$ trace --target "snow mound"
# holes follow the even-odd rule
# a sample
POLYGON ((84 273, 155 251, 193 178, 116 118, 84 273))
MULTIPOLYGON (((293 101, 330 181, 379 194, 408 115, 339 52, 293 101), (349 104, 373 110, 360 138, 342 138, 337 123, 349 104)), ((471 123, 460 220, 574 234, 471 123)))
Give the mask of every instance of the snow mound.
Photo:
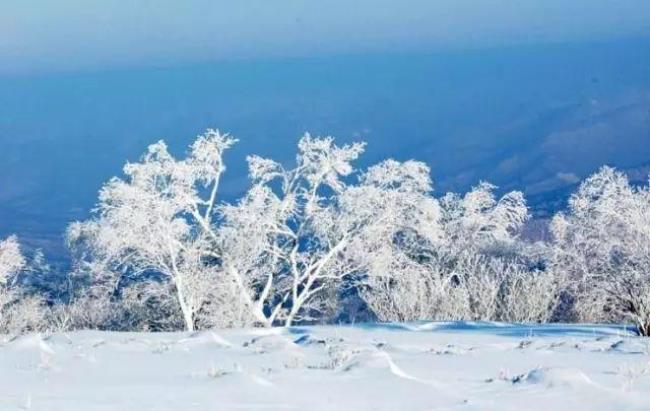
POLYGON ((55 352, 51 345, 47 343, 41 334, 31 334, 29 335, 21 336, 16 338, 9 342, 7 348, 11 350, 22 351, 31 351, 43 353, 48 354, 55 354, 55 352))
POLYGON ((514 383, 524 382, 530 384, 542 385, 548 388, 554 388, 559 387, 577 389, 594 385, 593 381, 579 369, 571 368, 537 368, 520 377, 515 377, 513 380, 514 383))
POLYGON ((188 349, 201 346, 205 347, 206 346, 210 347, 210 346, 222 348, 229 348, 234 346, 234 344, 223 337, 216 332, 210 331, 211 332, 198 333, 194 333, 188 337, 182 339, 178 341, 178 344, 188 349))

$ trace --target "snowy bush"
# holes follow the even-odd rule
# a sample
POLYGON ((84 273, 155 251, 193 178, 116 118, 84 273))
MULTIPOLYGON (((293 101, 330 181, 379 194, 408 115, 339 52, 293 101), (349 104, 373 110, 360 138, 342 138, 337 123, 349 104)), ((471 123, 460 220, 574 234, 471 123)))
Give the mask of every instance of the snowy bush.
POLYGON ((514 261, 477 254, 464 253, 456 258, 437 259, 419 267, 411 267, 409 275, 398 278, 390 275, 369 277, 361 289, 361 295, 379 320, 386 321, 440 320, 479 320, 525 322, 550 322, 558 301, 558 288, 553 275, 545 271, 531 271, 523 264, 514 261))
POLYGON ((89 329, 123 331, 174 331, 184 328, 183 316, 173 291, 169 290, 170 284, 166 282, 148 281, 141 281, 132 284, 121 289, 119 295, 109 295, 92 288, 79 290, 83 295, 74 295, 67 301, 56 304, 49 311, 48 315, 51 329, 57 331, 65 331, 81 329, 89 329))
POLYGON ((10 334, 14 335, 28 332, 49 330, 48 310, 42 297, 35 295, 22 294, 19 291, 3 295, 3 301, 0 301, 2 305, 2 316, 0 319, 0 334, 10 334))
POLYGON ((541 270, 530 271, 517 265, 513 265, 505 272, 499 303, 499 320, 508 322, 525 323, 546 323, 552 320, 558 306, 562 289, 562 284, 551 271, 541 270))
POLYGON ((27 262, 20 250, 20 246, 16 238, 12 236, 5 240, 0 242, 0 334, 18 334, 28 331, 40 331, 46 327, 44 301, 39 295, 30 295, 23 290, 19 283, 19 273, 27 268, 27 262))

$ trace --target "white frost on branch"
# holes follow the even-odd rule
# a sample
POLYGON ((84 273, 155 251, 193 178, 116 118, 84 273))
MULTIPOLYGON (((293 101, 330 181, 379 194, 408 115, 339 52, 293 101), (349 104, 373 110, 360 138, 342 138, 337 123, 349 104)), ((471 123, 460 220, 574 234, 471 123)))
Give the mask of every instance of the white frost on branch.
POLYGON ((209 130, 192 144, 187 158, 178 161, 169 153, 166 144, 161 141, 150 146, 140 162, 128 163, 124 168, 125 178, 113 178, 101 189, 95 218, 86 222, 72 224, 68 231, 69 242, 79 248, 86 248, 93 266, 104 267, 96 272, 108 272, 116 275, 109 287, 116 288, 123 276, 134 277, 144 273, 154 273, 162 276, 172 283, 183 315, 186 329, 193 330, 204 299, 200 295, 216 275, 214 266, 209 263, 209 258, 214 251, 216 236, 213 219, 221 175, 224 171, 223 153, 234 144, 236 140, 215 130, 209 130))
POLYGON ((584 321, 633 321, 644 335, 650 334, 650 186, 632 187, 624 174, 610 167, 604 167, 583 182, 577 191, 570 197, 568 212, 556 214, 550 226, 554 239, 553 269, 565 275, 573 287, 572 291, 576 297, 575 309, 578 319, 584 321))
POLYGON ((358 236, 367 225, 367 221, 357 218, 346 209, 340 200, 350 186, 346 180, 354 171, 352 163, 363 151, 364 143, 337 146, 331 137, 313 138, 308 134, 299 140, 295 168, 287 169, 273 160, 252 156, 248 158, 252 186, 236 205, 226 205, 221 208, 224 223, 221 229, 221 256, 224 271, 230 274, 241 290, 255 318, 262 324, 268 326, 278 323, 289 325, 300 319, 308 319, 324 309, 320 296, 348 276, 360 270, 357 262, 346 257, 353 239, 358 236))
POLYGON ((526 221, 529 217, 528 209, 523 194, 518 191, 509 192, 499 199, 494 195, 495 185, 483 182, 461 197, 456 194, 448 194, 442 198, 441 203, 444 213, 444 222, 449 241, 461 242, 457 246, 468 247, 480 246, 494 242, 501 243, 508 243, 514 240, 526 221))
POLYGON ((9 285, 13 276, 23 269, 26 263, 25 259, 20 250, 20 246, 15 236, 12 236, 0 242, 0 287, 5 287, 9 285))
MULTIPOLYGON (((376 193, 384 201, 398 201, 399 205, 388 208, 398 213, 385 228, 391 227, 370 253, 369 269, 361 287, 361 295, 380 320, 397 321, 436 319, 492 320, 496 319, 538 321, 548 321, 556 293, 548 292, 542 294, 545 299, 531 297, 520 303, 512 298, 515 294, 520 296, 527 291, 548 286, 544 291, 550 291, 553 285, 544 273, 539 274, 530 271, 517 254, 522 248, 518 243, 518 235, 528 216, 528 210, 521 192, 509 192, 499 199, 494 195, 495 186, 483 182, 463 196, 449 193, 439 201, 429 194, 428 168, 422 163, 407 162, 398 167, 395 162, 386 162, 382 165, 369 170, 367 179, 371 181, 376 174, 384 176, 383 182, 399 182, 381 186, 388 191, 376 193)), ((374 202, 373 196, 365 195, 366 201, 374 202)), ((363 245, 367 247, 372 241, 364 238, 363 245)))

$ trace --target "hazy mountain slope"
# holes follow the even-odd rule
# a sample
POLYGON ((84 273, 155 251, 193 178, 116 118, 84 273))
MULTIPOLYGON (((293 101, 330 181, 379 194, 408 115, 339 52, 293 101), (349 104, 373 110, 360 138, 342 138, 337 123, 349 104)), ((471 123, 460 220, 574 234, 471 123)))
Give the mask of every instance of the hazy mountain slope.
POLYGON ((138 158, 148 143, 164 137, 178 153, 205 127, 217 127, 235 134, 241 141, 227 159, 229 167, 223 186, 223 199, 235 198, 246 184, 245 155, 253 152, 287 161, 293 160, 297 138, 305 131, 334 135, 343 140, 365 139, 370 143, 361 167, 386 157, 416 158, 431 164, 437 191, 464 190, 484 178, 506 189, 525 189, 534 208, 543 214, 554 210, 574 183, 605 163, 625 168, 636 168, 650 161, 650 41, 646 38, 599 43, 440 52, 429 54, 322 57, 317 59, 227 62, 202 66, 25 77, 0 77, 0 235, 17 232, 32 246, 43 246, 57 257, 61 254, 60 234, 70 220, 84 217, 95 202, 97 190, 106 179, 119 173, 125 160, 138 158))

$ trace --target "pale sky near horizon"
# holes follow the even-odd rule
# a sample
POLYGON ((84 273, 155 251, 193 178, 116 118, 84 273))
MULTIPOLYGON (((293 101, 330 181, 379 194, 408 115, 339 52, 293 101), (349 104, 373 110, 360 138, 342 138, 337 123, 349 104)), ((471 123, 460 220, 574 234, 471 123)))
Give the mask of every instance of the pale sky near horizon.
POLYGON ((0 6, 0 74, 44 73, 192 63, 225 59, 272 57, 305 57, 335 54, 396 51, 424 51, 452 48, 475 48, 551 42, 585 41, 650 35, 650 0, 423 0, 333 0, 311 1, 287 0, 249 0, 245 1, 191 0, 181 2, 170 0, 129 1, 109 0, 94 2, 82 0, 54 1, 3 0, 0 6))

